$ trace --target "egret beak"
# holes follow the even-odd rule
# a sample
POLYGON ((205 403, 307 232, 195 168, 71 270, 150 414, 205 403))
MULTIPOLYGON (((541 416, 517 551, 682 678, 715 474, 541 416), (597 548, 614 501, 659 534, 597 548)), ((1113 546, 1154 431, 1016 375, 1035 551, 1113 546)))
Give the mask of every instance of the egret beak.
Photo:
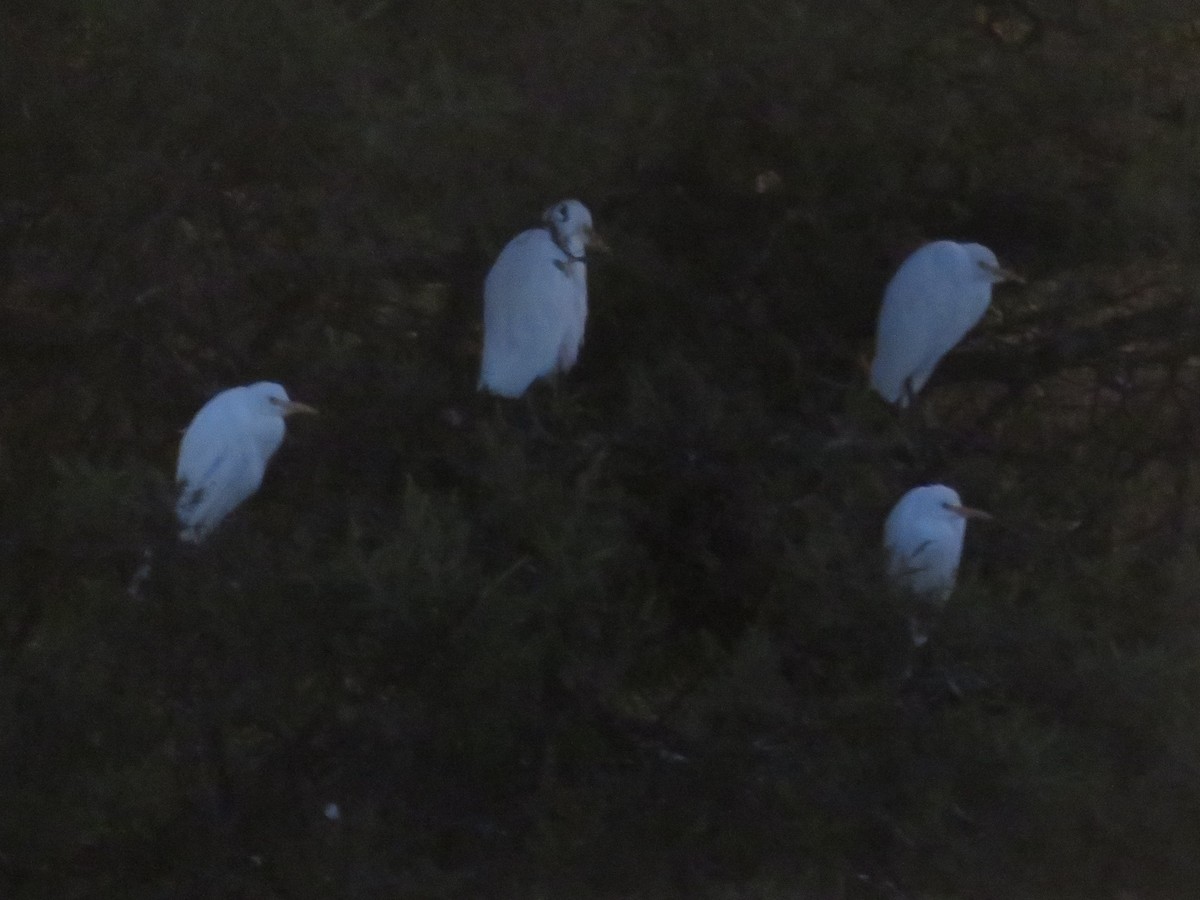
POLYGON ((994 516, 987 512, 974 508, 958 505, 947 505, 947 509, 966 519, 994 520, 994 516))
POLYGON ((585 242, 587 246, 600 252, 611 253, 611 249, 601 236, 591 228, 587 228, 585 232, 585 242))
POLYGON ((1012 282, 1023 285, 1027 283, 1025 278, 1019 274, 1006 268, 998 266, 994 266, 987 262, 981 261, 977 264, 990 275, 995 283, 1012 282))
POLYGON ((299 413, 315 415, 319 413, 317 409, 305 403, 294 401, 288 401, 280 405, 282 415, 286 417, 290 415, 299 413))

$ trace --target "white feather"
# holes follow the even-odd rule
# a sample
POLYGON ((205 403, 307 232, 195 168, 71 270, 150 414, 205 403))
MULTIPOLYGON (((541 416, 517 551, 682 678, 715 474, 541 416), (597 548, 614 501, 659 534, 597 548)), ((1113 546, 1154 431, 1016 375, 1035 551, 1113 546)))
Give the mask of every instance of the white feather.
POLYGON ((591 215, 579 201, 565 201, 546 210, 547 227, 528 230, 517 235, 503 249, 488 274, 484 286, 484 342, 479 387, 504 397, 519 397, 534 380, 574 367, 583 340, 587 318, 586 247, 591 235, 591 215))
POLYGON ((192 542, 199 542, 234 509, 259 489, 268 462, 281 445, 285 432, 284 415, 288 397, 286 391, 278 384, 262 382, 248 386, 237 387, 221 392, 208 401, 194 417, 182 439, 176 473, 179 491, 176 513, 181 526, 180 539, 192 542))
POLYGON ((1002 278, 996 257, 989 249, 977 244, 961 244, 944 240, 925 245, 909 256, 899 268, 886 288, 878 321, 875 357, 871 367, 871 385, 889 402, 903 406, 922 389, 938 363, 982 317, 990 304, 993 284, 1002 278))
POLYGON ((906 592, 940 606, 947 602, 954 589, 965 537, 966 519, 948 507, 962 507, 958 492, 944 485, 927 485, 909 490, 892 509, 886 520, 884 528, 884 543, 888 556, 888 574, 899 587, 906 592))

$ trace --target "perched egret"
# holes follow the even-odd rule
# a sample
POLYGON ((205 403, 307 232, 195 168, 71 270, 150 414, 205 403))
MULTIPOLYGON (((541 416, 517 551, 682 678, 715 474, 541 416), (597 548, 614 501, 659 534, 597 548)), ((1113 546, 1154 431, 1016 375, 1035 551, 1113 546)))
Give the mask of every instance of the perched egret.
MULTIPOLYGON (((940 610, 947 602, 954 588, 964 541, 967 518, 991 519, 991 515, 983 511, 963 506, 958 492, 944 485, 937 484, 913 488, 904 495, 890 512, 884 526, 884 546, 888 556, 888 575, 900 589, 924 606, 940 610)), ((913 642, 919 646, 928 640, 919 622, 913 619, 913 642)))
POLYGON ((994 253, 982 245, 940 240, 919 248, 904 261, 885 290, 877 327, 876 354, 870 369, 871 386, 890 403, 907 406, 928 380, 939 361, 982 317, 989 306, 994 283, 1024 280, 1000 266, 994 253))
POLYGON ((260 382, 226 390, 211 398, 194 417, 182 438, 176 474, 179 491, 176 513, 181 526, 180 540, 198 543, 231 512, 259 488, 268 462, 282 442, 285 432, 284 418, 293 413, 316 413, 312 407, 290 400, 284 388, 277 383, 260 382))
POLYGON ((517 234, 503 249, 486 277, 484 288, 484 339, 479 388, 507 398, 520 397, 534 380, 574 366, 584 335, 587 312, 586 256, 588 246, 605 247, 593 230, 591 212, 578 200, 565 200, 550 207, 543 215, 543 226, 517 234))

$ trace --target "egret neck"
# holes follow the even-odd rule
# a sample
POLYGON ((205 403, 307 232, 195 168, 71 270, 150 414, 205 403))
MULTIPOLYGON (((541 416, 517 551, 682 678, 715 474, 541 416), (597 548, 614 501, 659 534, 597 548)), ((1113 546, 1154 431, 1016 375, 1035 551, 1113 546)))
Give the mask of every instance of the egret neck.
POLYGON ((569 262, 586 263, 586 252, 577 255, 572 253, 566 241, 555 230, 551 224, 547 224, 543 226, 548 233, 555 244, 568 258, 569 262))

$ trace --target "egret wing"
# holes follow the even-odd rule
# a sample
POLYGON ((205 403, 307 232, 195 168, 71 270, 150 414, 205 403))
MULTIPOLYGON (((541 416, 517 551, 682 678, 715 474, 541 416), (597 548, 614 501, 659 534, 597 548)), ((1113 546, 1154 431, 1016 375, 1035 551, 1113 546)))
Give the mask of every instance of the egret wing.
POLYGON ((199 540, 260 486, 266 463, 254 442, 244 431, 235 407, 224 395, 219 395, 201 409, 185 433, 181 445, 176 474, 179 491, 176 513, 183 528, 182 537, 191 540, 199 540))
POLYGON ((571 299, 577 292, 569 270, 574 267, 545 230, 537 229, 521 233, 506 246, 487 275, 484 290, 484 346, 480 385, 504 396, 519 396, 533 380, 553 372, 557 367, 564 338, 571 326, 571 299))
POLYGON ((929 323, 938 311, 936 302, 931 302, 923 283, 923 266, 912 265, 920 260, 909 259, 892 279, 885 290, 877 327, 876 351, 871 370, 871 383, 888 402, 906 404, 908 389, 919 390, 919 386, 908 382, 922 367, 929 354, 929 323))
POLYGON ((958 566, 961 558, 962 538, 955 533, 936 528, 926 528, 910 523, 910 532, 898 538, 889 548, 890 556, 889 574, 915 595, 932 599, 939 603, 945 603, 954 589, 958 566))
POLYGON ((192 420, 185 432, 181 441, 176 473, 177 481, 198 481, 216 458, 227 446, 230 435, 235 432, 239 420, 235 403, 236 397, 231 389, 215 396, 204 405, 192 420))
POLYGON ((975 321, 966 322, 961 312, 958 294, 962 289, 953 275, 963 264, 962 248, 950 241, 938 241, 921 248, 905 260, 885 289, 877 330, 876 353, 871 372, 871 384, 890 402, 907 405, 908 393, 919 393, 940 360, 962 337, 975 321))

